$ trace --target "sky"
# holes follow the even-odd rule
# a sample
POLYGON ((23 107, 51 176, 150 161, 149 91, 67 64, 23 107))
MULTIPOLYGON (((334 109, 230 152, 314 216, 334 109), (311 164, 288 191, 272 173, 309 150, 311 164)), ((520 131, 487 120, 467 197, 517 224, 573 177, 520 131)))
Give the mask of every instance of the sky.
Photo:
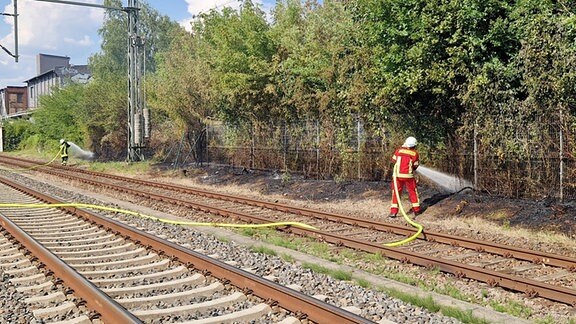
MULTIPOLYGON (((36 58, 39 53, 70 57, 70 63, 74 65, 83 65, 87 63, 90 56, 100 51, 101 40, 98 34, 98 30, 102 24, 105 10, 97 8, 33 0, 17 0, 18 12, 18 62, 4 50, 0 49, 0 89, 10 86, 26 86, 25 81, 37 76, 36 58)), ((240 5, 238 0, 137 0, 142 3, 146 2, 160 13, 179 23, 185 27, 189 26, 189 21, 196 15, 214 8, 219 9, 226 6, 236 8, 240 5)), ((14 28, 13 17, 2 15, 0 19, 0 44, 15 55, 14 28)), ((14 14, 14 0, 0 0, 0 13, 14 14)), ((273 4, 274 0, 256 0, 252 2, 258 4, 267 12, 273 4)), ((69 2, 97 4, 102 5, 105 0, 64 0, 69 2)), ((128 0, 122 0, 123 7, 128 5, 128 0)))

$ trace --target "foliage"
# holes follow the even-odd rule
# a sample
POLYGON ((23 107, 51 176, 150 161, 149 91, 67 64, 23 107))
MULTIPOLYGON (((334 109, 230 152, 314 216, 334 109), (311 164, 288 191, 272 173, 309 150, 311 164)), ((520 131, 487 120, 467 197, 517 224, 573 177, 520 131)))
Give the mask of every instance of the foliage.
POLYGON ((21 119, 6 121, 2 124, 4 136, 4 151, 13 151, 23 147, 26 143, 31 141, 30 138, 34 135, 36 128, 29 120, 21 119))
POLYGON ((462 88, 473 75, 476 69, 492 59, 507 61, 513 53, 515 44, 506 27, 506 19, 510 1, 495 0, 487 1, 468 0, 464 1, 428 1, 420 0, 404 1, 392 0, 384 1, 375 0, 356 3, 355 17, 364 26, 363 42, 374 47, 373 61, 376 69, 372 79, 372 85, 379 90, 375 100, 380 107, 382 116, 405 129, 405 135, 414 134, 425 143, 432 146, 441 145, 451 139, 461 124, 461 116, 466 111, 460 99, 462 88))
MULTIPOLYGON (((346 179, 365 171, 371 174, 385 173, 388 168, 373 152, 387 155, 407 135, 419 138, 421 155, 425 163, 471 179, 472 170, 470 153, 474 144, 480 146, 475 157, 484 174, 477 186, 495 188, 505 194, 531 193, 545 183, 558 182, 555 167, 561 149, 558 134, 562 131, 564 156, 572 159, 576 154, 576 60, 576 22, 573 1, 497 0, 380 0, 315 1, 283 0, 277 2, 269 17, 251 0, 242 0, 239 11, 228 7, 212 10, 195 17, 188 32, 145 4, 140 12, 141 30, 146 40, 147 94, 153 113, 154 136, 151 142, 159 157, 169 155, 176 142, 183 142, 199 163, 205 159, 207 125, 222 123, 233 128, 234 134, 219 144, 241 148, 233 152, 218 153, 232 156, 240 151, 242 163, 254 163, 257 149, 276 150, 262 158, 258 165, 279 169, 303 170, 312 168, 301 164, 313 161, 316 173, 325 177, 346 179), (308 154, 314 158, 287 160, 288 147, 302 148, 298 136, 289 137, 277 132, 284 125, 310 123, 317 125, 308 154), (509 174, 520 174, 513 180, 509 174)), ((103 38, 102 51, 89 59, 95 80, 82 92, 84 107, 72 113, 85 121, 70 135, 81 138, 102 158, 120 159, 127 146, 126 110, 127 68, 126 13, 108 10, 101 34, 103 38)), ((73 132, 75 120, 62 117, 63 126, 58 129, 73 132)), ((47 115, 47 136, 56 136, 52 121, 47 115)), ((105 0, 105 5, 121 7, 121 0, 105 0)))
POLYGON ((274 93, 270 91, 269 68, 269 63, 274 52, 274 46, 268 35, 269 26, 266 21, 264 13, 250 1, 242 1, 241 10, 237 12, 229 8, 225 8, 220 12, 213 10, 202 16, 202 20, 197 21, 192 25, 193 31, 201 38, 200 52, 211 68, 212 89, 217 95, 214 99, 217 109, 217 115, 226 122, 233 124, 263 120, 267 120, 275 114, 274 102, 274 93))
POLYGON ((85 90, 83 85, 71 84, 63 88, 56 88, 50 96, 41 96, 39 108, 33 111, 32 118, 36 133, 39 137, 39 144, 53 143, 52 146, 58 147, 58 140, 63 138, 74 142, 79 145, 83 145, 88 133, 83 124, 83 116, 82 112, 84 108, 85 90))

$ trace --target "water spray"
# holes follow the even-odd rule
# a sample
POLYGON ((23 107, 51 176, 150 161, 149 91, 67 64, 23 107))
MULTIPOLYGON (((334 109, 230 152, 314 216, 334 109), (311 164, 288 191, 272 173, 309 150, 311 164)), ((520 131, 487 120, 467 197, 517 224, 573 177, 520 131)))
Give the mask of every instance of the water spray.
POLYGON ((468 181, 455 176, 451 175, 423 166, 419 166, 417 170, 418 173, 430 180, 446 191, 451 193, 455 193, 460 191, 466 188, 472 188, 474 187, 472 183, 468 181))
POLYGON ((71 153, 71 155, 77 158, 84 160, 90 160, 94 159, 95 155, 93 152, 88 151, 84 150, 81 148, 76 144, 70 141, 68 141, 68 143, 71 147, 72 149, 70 153, 71 153))

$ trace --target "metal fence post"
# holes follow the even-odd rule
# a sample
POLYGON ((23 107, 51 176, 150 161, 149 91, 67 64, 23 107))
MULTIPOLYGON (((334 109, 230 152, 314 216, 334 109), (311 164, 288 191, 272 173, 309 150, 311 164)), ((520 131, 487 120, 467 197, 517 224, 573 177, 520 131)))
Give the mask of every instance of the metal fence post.
POLYGON ((360 118, 361 117, 357 116, 357 152, 356 156, 357 160, 357 179, 360 180, 361 178, 361 153, 360 155, 361 147, 361 129, 360 118))
POLYGON ((473 164, 474 184, 474 189, 478 189, 478 154, 477 133, 477 124, 476 122, 474 126, 473 137, 473 164))
POLYGON ((254 169, 255 148, 255 127, 256 126, 252 125, 251 138, 250 148, 250 152, 249 165, 250 169, 254 169))
POLYGON ((283 121, 282 143, 283 155, 283 164, 284 172, 288 172, 287 165, 287 153, 288 149, 287 130, 287 126, 288 128, 286 121, 283 121))
POLYGON ((319 167, 320 155, 320 137, 319 122, 317 119, 315 123, 316 129, 316 176, 318 180, 320 177, 319 167))
POLYGON ((564 143, 562 128, 562 123, 560 126, 559 137, 559 141, 560 145, 559 154, 560 159, 559 168, 559 198, 562 203, 564 197, 563 188, 563 179, 564 159, 564 149, 563 147, 564 143))

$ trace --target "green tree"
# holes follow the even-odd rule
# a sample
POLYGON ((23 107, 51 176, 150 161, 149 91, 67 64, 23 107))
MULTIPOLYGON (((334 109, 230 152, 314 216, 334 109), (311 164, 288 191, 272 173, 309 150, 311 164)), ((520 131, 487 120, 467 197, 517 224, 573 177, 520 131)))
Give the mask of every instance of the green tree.
POLYGON ((236 11, 230 8, 224 8, 221 12, 213 10, 206 14, 192 26, 194 32, 199 34, 202 40, 199 49, 199 53, 206 61, 210 62, 213 91, 219 95, 215 99, 217 103, 217 112, 222 119, 228 123, 237 124, 241 121, 264 121, 275 115, 275 93, 271 91, 270 68, 269 63, 275 50, 274 45, 268 35, 269 26, 266 21, 264 12, 250 1, 243 1, 240 10, 236 11))
POLYGON ((53 143, 54 148, 58 146, 58 140, 62 138, 73 141, 82 146, 88 136, 87 130, 84 123, 82 111, 84 110, 85 89, 83 85, 75 84, 70 84, 63 88, 55 88, 51 95, 41 97, 39 107, 32 114, 32 118, 36 133, 39 138, 38 144, 41 145, 53 143))
POLYGON ((13 119, 9 120, 4 120, 3 124, 4 144, 4 151, 13 151, 29 147, 38 148, 38 142, 39 136, 36 136, 36 127, 29 120, 23 119, 13 119))
MULTIPOLYGON (((158 54, 158 71, 150 80, 148 84, 148 97, 149 103, 158 116, 166 116, 159 127, 164 131, 154 135, 161 137, 159 141, 168 144, 174 143, 182 137, 186 139, 189 146, 193 149, 197 161, 202 161, 205 129, 207 120, 211 118, 215 112, 215 104, 214 99, 216 95, 212 88, 212 73, 209 59, 200 55, 199 51, 201 39, 197 33, 189 33, 183 30, 175 30, 171 46, 165 52, 158 54)), ((160 150, 157 154, 162 155, 166 153, 160 150)))
POLYGON ((372 78, 372 85, 379 90, 376 102, 393 125, 400 126, 401 132, 415 134, 425 142, 433 146, 446 144, 462 123, 461 118, 466 109, 461 98, 467 83, 484 64, 494 59, 509 62, 519 44, 510 33, 507 19, 512 1, 498 0, 431 1, 415 0, 404 1, 394 0, 375 0, 356 3, 355 17, 366 28, 362 41, 375 48, 373 59, 376 70, 372 78))

